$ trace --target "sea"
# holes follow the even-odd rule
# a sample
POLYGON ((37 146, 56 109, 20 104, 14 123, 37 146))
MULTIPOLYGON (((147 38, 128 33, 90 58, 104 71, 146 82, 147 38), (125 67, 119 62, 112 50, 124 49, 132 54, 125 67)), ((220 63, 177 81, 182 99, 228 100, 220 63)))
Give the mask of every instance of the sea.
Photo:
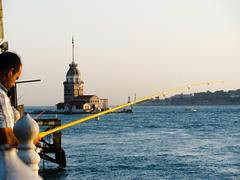
MULTIPOLYGON (((67 167, 61 170, 57 168, 57 165, 41 160, 40 167, 44 166, 48 170, 40 175, 45 179, 74 180, 93 180, 141 180, 188 179, 192 180, 205 179, 221 179, 226 180, 231 179, 236 180, 240 180, 240 106, 171 106, 167 107, 161 106, 133 106, 133 113, 114 113, 102 116, 98 120, 94 119, 84 123, 73 126, 62 131, 62 147, 66 153, 67 163, 67 167)), ((65 124, 88 115, 67 115, 43 114, 40 118, 58 118, 65 124)), ((27 107, 27 111, 43 109, 45 107, 27 107)))

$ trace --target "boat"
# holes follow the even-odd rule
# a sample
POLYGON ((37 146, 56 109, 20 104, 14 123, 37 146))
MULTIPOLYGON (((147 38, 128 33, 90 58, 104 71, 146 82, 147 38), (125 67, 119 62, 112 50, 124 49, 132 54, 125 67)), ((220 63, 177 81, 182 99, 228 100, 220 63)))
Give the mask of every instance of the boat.
MULTIPOLYGON (((130 106, 127 107, 117 111, 113 112, 114 113, 133 113, 133 109, 131 104, 130 106)), ((128 99, 127 103, 131 103, 131 99, 129 95, 128 97, 128 99)))

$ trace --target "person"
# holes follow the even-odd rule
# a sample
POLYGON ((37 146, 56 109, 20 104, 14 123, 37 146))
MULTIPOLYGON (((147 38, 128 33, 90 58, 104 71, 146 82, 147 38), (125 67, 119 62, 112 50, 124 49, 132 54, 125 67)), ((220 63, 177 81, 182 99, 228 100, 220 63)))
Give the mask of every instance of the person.
POLYGON ((17 139, 14 135, 13 130, 15 120, 14 119, 14 111, 11 105, 10 100, 7 94, 10 89, 15 86, 16 80, 18 80, 21 75, 22 69, 22 65, 20 57, 15 53, 11 52, 4 52, 0 54, 0 145, 7 145, 11 147, 14 147, 19 143, 17 139))
POLYGON ((4 52, 0 54, 0 179, 24 179, 28 180, 33 179, 39 180, 43 179, 36 174, 25 164, 18 158, 14 149, 19 143, 17 139, 14 135, 13 130, 15 119, 16 114, 15 110, 11 106, 10 100, 7 94, 10 89, 15 86, 16 80, 18 80, 21 75, 22 69, 22 65, 20 57, 16 53, 10 52, 4 52))

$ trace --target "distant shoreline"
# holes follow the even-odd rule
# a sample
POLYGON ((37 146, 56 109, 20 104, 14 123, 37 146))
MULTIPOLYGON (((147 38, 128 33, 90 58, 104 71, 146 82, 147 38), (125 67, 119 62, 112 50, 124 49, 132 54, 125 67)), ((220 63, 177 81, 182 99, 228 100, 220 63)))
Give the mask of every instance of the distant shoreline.
MULTIPOLYGON (((154 104, 148 103, 150 104, 143 103, 141 104, 133 105, 133 107, 136 106, 166 106, 166 107, 170 106, 168 107, 173 106, 240 106, 240 104, 173 104, 169 105, 165 104, 154 104)), ((29 106, 25 106, 25 109, 34 108, 35 111, 35 107, 37 109, 46 110, 48 107, 52 109, 55 107, 53 106, 44 106, 38 105, 40 106, 35 105, 31 106, 27 105, 29 106), (44 108, 46 109, 43 109, 44 108)), ((111 107, 115 107, 120 105, 112 105, 114 106, 109 106, 111 107)))
POLYGON ((173 104, 169 105, 157 104, 139 104, 135 106, 160 106, 165 107, 163 106, 167 107, 182 106, 240 106, 240 104, 173 104))

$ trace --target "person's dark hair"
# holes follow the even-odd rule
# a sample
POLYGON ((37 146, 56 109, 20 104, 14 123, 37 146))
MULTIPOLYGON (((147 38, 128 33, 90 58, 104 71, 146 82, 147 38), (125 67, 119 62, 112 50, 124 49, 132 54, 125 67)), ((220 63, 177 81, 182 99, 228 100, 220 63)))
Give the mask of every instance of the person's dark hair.
POLYGON ((11 52, 4 52, 0 54, 0 73, 5 72, 11 69, 12 67, 13 69, 13 73, 17 73, 19 70, 21 65, 22 65, 20 57, 15 53, 11 52))

